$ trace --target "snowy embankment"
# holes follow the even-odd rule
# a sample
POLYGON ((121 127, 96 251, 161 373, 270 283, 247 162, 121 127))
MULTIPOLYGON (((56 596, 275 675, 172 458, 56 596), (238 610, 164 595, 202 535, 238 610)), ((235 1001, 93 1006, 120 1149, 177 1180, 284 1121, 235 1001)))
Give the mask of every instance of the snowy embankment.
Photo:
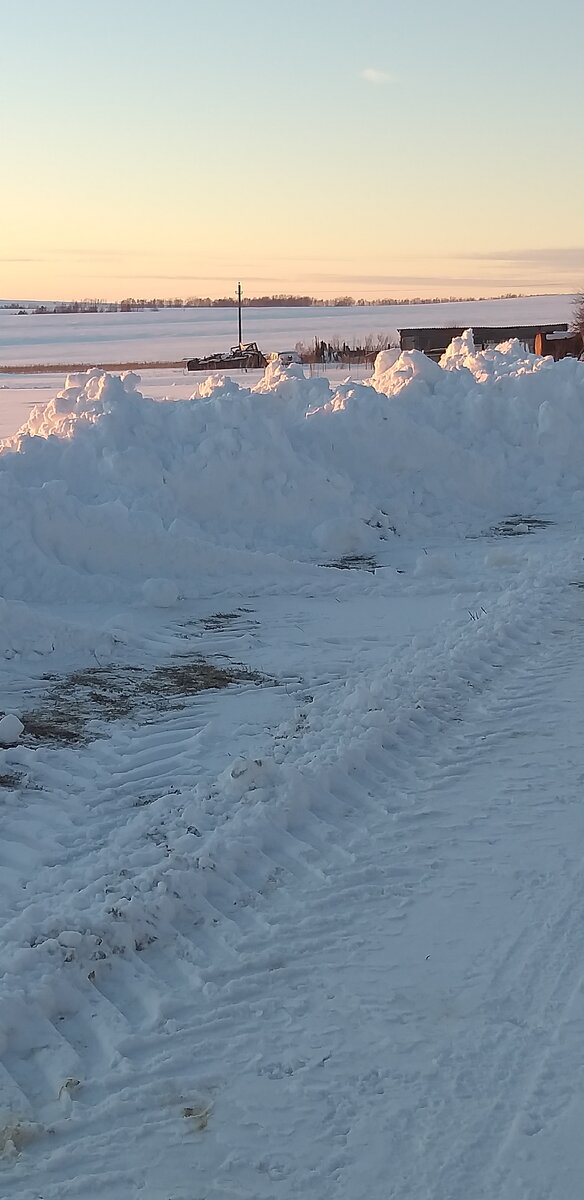
POLYGON ((325 378, 306 379, 301 368, 269 367, 263 380, 250 390, 217 376, 200 383, 192 400, 160 404, 139 394, 136 375, 118 377, 95 372, 69 378, 55 400, 35 410, 17 436, 4 442, 0 474, 2 509, 0 593, 10 600, 87 600, 95 596, 134 598, 141 592, 154 603, 159 578, 161 603, 223 589, 226 578, 287 580, 295 562, 330 562, 346 555, 375 555, 404 539, 436 539, 445 534, 478 535, 512 512, 547 518, 581 512, 584 495, 582 485, 584 365, 525 356, 517 346, 478 354, 461 338, 439 366, 418 353, 380 355, 371 381, 331 386, 325 378))
MULTIPOLYGON (((484 858, 501 881, 501 896, 527 897, 540 862, 507 880, 506 850, 495 860, 493 846, 527 834, 514 802, 489 791, 488 745, 502 737, 503 759, 542 715, 516 699, 571 662, 570 622, 579 607, 582 570, 584 364, 527 357, 514 343, 479 355, 466 335, 436 364, 415 353, 380 355, 370 381, 337 385, 273 366, 252 390, 217 376, 200 383, 192 400, 158 403, 140 394, 136 376, 76 376, 10 440, 0 456, 0 651, 6 657, 1 710, 23 721, 0 752, 4 847, 1 854, 0 1167, 16 1200, 70 1196, 188 1200, 196 1167, 202 1195, 252 1199, 299 1195, 356 1200, 364 1178, 375 1200, 388 1194, 382 1150, 390 1137, 399 1194, 418 1200, 467 1200, 474 1142, 484 1123, 480 1081, 493 1073, 489 1146, 510 1106, 495 1095, 508 1059, 534 1090, 538 1046, 528 1032, 519 1044, 512 1003, 496 1039, 479 988, 504 987, 508 949, 488 942, 494 917, 462 918, 484 858), (193 689, 193 671, 201 657, 216 667, 244 666, 227 690, 218 682, 193 689), (450 983, 480 941, 487 983, 470 966, 460 1019, 450 983), (468 792, 455 793, 464 771, 485 761, 486 778, 468 792), (422 1171, 411 1130, 418 1122, 430 1158, 422 1171), (440 1017, 424 1023, 425 988, 440 1017), (442 913, 438 931, 424 904, 442 913), (450 923, 460 927, 453 959, 450 923)), ((577 873, 557 907, 559 924, 579 887, 577 873)), ((533 1009, 533 1027, 546 1020, 545 988, 533 1009)), ((566 941, 577 950, 578 930, 567 922, 566 941)), ((572 813, 568 782, 561 803, 572 813)))

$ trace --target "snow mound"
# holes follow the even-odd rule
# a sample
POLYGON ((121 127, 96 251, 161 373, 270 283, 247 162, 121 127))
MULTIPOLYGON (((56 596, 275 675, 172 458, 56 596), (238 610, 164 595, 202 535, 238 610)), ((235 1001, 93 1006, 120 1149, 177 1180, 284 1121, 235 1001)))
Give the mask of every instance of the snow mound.
POLYGON ((537 370, 546 360, 525 351, 521 343, 516 338, 480 352, 475 348, 472 331, 467 329, 461 337, 454 338, 450 345, 440 359, 440 366, 447 370, 468 369, 477 381, 482 382, 502 376, 509 375, 515 376, 537 370))
POLYGON ((525 353, 516 342, 478 353, 469 332, 454 341, 439 364, 416 352, 379 354, 370 381, 333 386, 325 378, 307 378, 299 365, 270 364, 261 382, 251 390, 216 375, 199 383, 191 400, 157 402, 141 394, 135 374, 118 376, 94 370, 67 378, 64 389, 44 407, 36 407, 18 434, 2 444, 0 456, 0 592, 9 600, 80 598, 141 597, 146 603, 169 606, 226 576, 256 577, 260 560, 264 571, 284 577, 292 561, 323 562, 345 554, 373 554, 383 538, 449 529, 468 534, 509 513, 550 511, 557 505, 581 515, 584 438, 584 364, 568 359, 558 364, 525 353))

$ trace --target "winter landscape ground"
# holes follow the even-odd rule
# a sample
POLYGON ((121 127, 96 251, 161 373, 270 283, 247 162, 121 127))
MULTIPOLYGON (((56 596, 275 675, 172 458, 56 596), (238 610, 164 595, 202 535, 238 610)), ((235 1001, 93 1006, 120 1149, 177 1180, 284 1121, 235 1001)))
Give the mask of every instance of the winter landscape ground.
MULTIPOLYGON (((176 372, 119 375, 93 370, 67 378, 3 376, 0 475, 1 828, 0 1193, 18 1200, 361 1200, 573 1200, 581 1194, 584 1075, 584 536, 584 363, 535 358, 514 342, 478 354, 468 333, 437 364, 416 353, 379 355, 373 374, 306 377, 302 368, 274 366, 252 378, 187 378, 176 372)), ((567 320, 569 298, 557 298, 556 310, 533 319, 567 320)))

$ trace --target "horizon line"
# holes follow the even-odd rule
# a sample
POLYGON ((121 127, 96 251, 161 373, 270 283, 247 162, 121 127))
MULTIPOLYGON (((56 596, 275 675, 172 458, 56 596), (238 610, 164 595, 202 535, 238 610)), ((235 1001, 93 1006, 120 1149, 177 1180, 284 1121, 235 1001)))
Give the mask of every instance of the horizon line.
MULTIPOLYGON (((373 298, 342 296, 325 298, 304 293, 274 293, 242 298, 242 307, 304 307, 298 303, 287 305, 286 301, 297 302, 303 300, 309 301, 308 307, 392 307, 455 303, 473 303, 558 296, 579 296, 577 291, 508 291, 494 295, 452 295, 426 297, 420 296, 402 298, 383 296, 373 298)), ((120 306, 127 304, 140 309, 153 306, 184 308, 238 307, 237 299, 230 296, 204 297, 194 295, 187 297, 166 296, 152 297, 138 297, 128 296, 118 300, 92 296, 64 299, 0 298, 0 309, 27 308, 45 308, 49 306, 102 305, 119 310, 120 306)))

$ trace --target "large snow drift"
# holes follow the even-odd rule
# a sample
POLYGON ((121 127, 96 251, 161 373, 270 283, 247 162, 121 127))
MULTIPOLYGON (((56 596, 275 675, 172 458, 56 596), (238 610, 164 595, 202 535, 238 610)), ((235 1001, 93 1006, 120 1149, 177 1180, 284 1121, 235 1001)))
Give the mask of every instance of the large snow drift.
POLYGON ((248 390, 219 375, 201 382, 190 400, 159 403, 140 394, 137 375, 114 376, 96 370, 67 378, 64 389, 46 406, 36 408, 18 434, 3 443, 0 458, 0 595, 12 600, 62 600, 143 596, 146 603, 172 604, 175 595, 195 595, 225 574, 248 579, 256 574, 260 555, 263 573, 287 575, 291 560, 320 563, 351 554, 374 554, 383 538, 440 536, 445 530, 474 535, 511 512, 553 515, 561 502, 563 514, 580 515, 584 507, 584 364, 569 359, 559 363, 527 355, 516 342, 478 354, 468 333, 454 342, 438 365, 417 352, 379 354, 371 380, 334 387, 325 378, 306 378, 302 368, 270 366, 258 386, 248 390))

